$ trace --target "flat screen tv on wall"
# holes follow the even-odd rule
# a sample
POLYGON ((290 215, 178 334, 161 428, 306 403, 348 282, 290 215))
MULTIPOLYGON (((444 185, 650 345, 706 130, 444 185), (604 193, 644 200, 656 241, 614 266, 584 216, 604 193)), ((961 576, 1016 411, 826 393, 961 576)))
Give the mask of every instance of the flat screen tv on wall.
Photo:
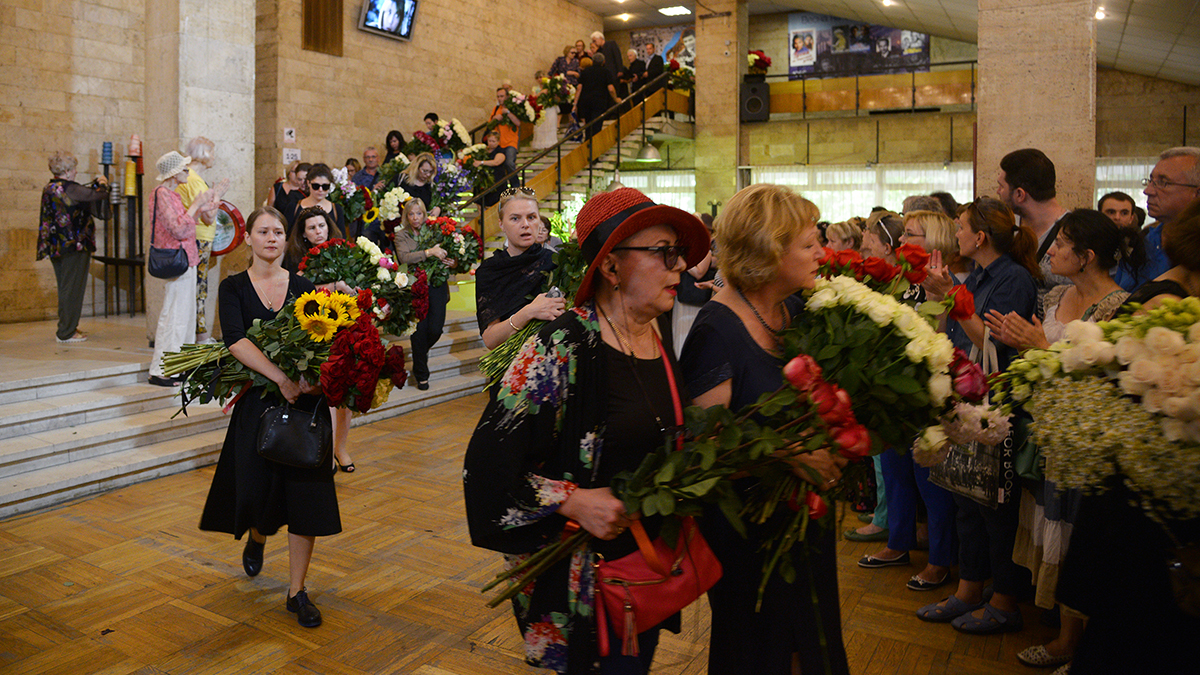
POLYGON ((418 0, 365 0, 358 27, 362 30, 398 40, 411 40, 418 0))

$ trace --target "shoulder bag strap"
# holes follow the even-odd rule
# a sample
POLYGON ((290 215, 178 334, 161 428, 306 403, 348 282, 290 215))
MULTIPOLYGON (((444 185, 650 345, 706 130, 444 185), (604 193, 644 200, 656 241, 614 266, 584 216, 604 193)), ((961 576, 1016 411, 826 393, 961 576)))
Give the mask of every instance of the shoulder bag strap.
POLYGON ((157 186, 153 192, 152 209, 152 229, 151 234, 150 247, 154 248, 154 238, 156 227, 156 220, 158 187, 157 186))

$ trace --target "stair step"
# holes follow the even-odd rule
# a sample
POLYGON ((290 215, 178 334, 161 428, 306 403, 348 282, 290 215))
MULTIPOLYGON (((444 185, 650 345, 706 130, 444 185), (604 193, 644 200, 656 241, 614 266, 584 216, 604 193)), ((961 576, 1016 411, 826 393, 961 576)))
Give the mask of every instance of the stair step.
POLYGON ((0 519, 46 507, 150 479, 185 471, 215 463, 226 433, 224 420, 220 427, 203 432, 90 458, 52 466, 0 478, 0 519))
POLYGON ((75 371, 0 382, 0 405, 60 396, 83 391, 93 391, 110 387, 131 385, 146 381, 150 358, 148 354, 144 361, 105 366, 75 371))
POLYGON ((171 406, 172 389, 145 384, 130 384, 103 389, 85 390, 63 395, 37 398, 0 405, 0 440, 28 434, 42 433, 55 428, 71 427, 171 406))
POLYGON ((181 415, 172 419, 179 408, 175 405, 110 419, 43 431, 7 439, 0 448, 0 478, 63 464, 92 459, 107 454, 220 428, 226 423, 217 404, 213 402, 206 404, 189 404, 187 416, 181 415))

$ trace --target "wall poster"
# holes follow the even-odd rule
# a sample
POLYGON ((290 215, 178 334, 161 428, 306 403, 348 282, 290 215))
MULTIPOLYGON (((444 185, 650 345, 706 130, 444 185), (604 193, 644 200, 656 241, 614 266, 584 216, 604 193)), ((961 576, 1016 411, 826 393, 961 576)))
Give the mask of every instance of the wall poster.
POLYGON ((694 67, 695 55, 695 30, 693 25, 688 24, 631 31, 630 35, 632 47, 637 50, 640 59, 646 60, 646 54, 645 45, 652 42, 656 48, 655 53, 664 57, 664 64, 668 64, 673 59, 677 60, 682 66, 694 67))
POLYGON ((929 35, 912 31, 873 25, 812 13, 791 13, 788 20, 788 65, 789 79, 801 79, 805 77, 845 77, 860 74, 878 74, 929 71, 929 35))

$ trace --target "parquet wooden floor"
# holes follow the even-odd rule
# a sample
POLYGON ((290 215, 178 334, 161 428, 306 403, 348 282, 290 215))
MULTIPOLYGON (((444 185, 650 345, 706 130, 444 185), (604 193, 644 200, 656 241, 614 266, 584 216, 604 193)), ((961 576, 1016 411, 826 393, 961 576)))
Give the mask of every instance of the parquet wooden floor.
MULTIPOLYGON (((521 659, 519 637, 507 608, 488 610, 478 589, 499 568, 498 556, 468 544, 460 487, 461 456, 485 399, 479 394, 352 430, 351 441, 358 472, 337 476, 344 533, 318 540, 308 583, 325 623, 317 629, 302 629, 284 608, 287 579, 286 538, 279 535, 268 540, 264 572, 250 580, 240 569, 241 544, 224 535, 199 531, 196 526, 213 471, 212 467, 142 483, 44 512, 0 522, 0 673, 47 673, 416 673, 422 675, 489 675, 533 673, 521 659)), ((919 623, 912 610, 938 597, 907 591, 902 585, 915 569, 860 570, 854 561, 876 545, 842 542, 839 561, 844 633, 854 674, 995 674, 1028 672, 1015 659, 1016 651, 1051 638, 1033 607, 1024 607, 1027 629, 1016 635, 980 638, 959 635, 950 626, 919 623)), ((682 635, 664 634, 653 673, 667 675, 697 675, 705 673, 708 609, 702 600, 686 612, 682 635)))

